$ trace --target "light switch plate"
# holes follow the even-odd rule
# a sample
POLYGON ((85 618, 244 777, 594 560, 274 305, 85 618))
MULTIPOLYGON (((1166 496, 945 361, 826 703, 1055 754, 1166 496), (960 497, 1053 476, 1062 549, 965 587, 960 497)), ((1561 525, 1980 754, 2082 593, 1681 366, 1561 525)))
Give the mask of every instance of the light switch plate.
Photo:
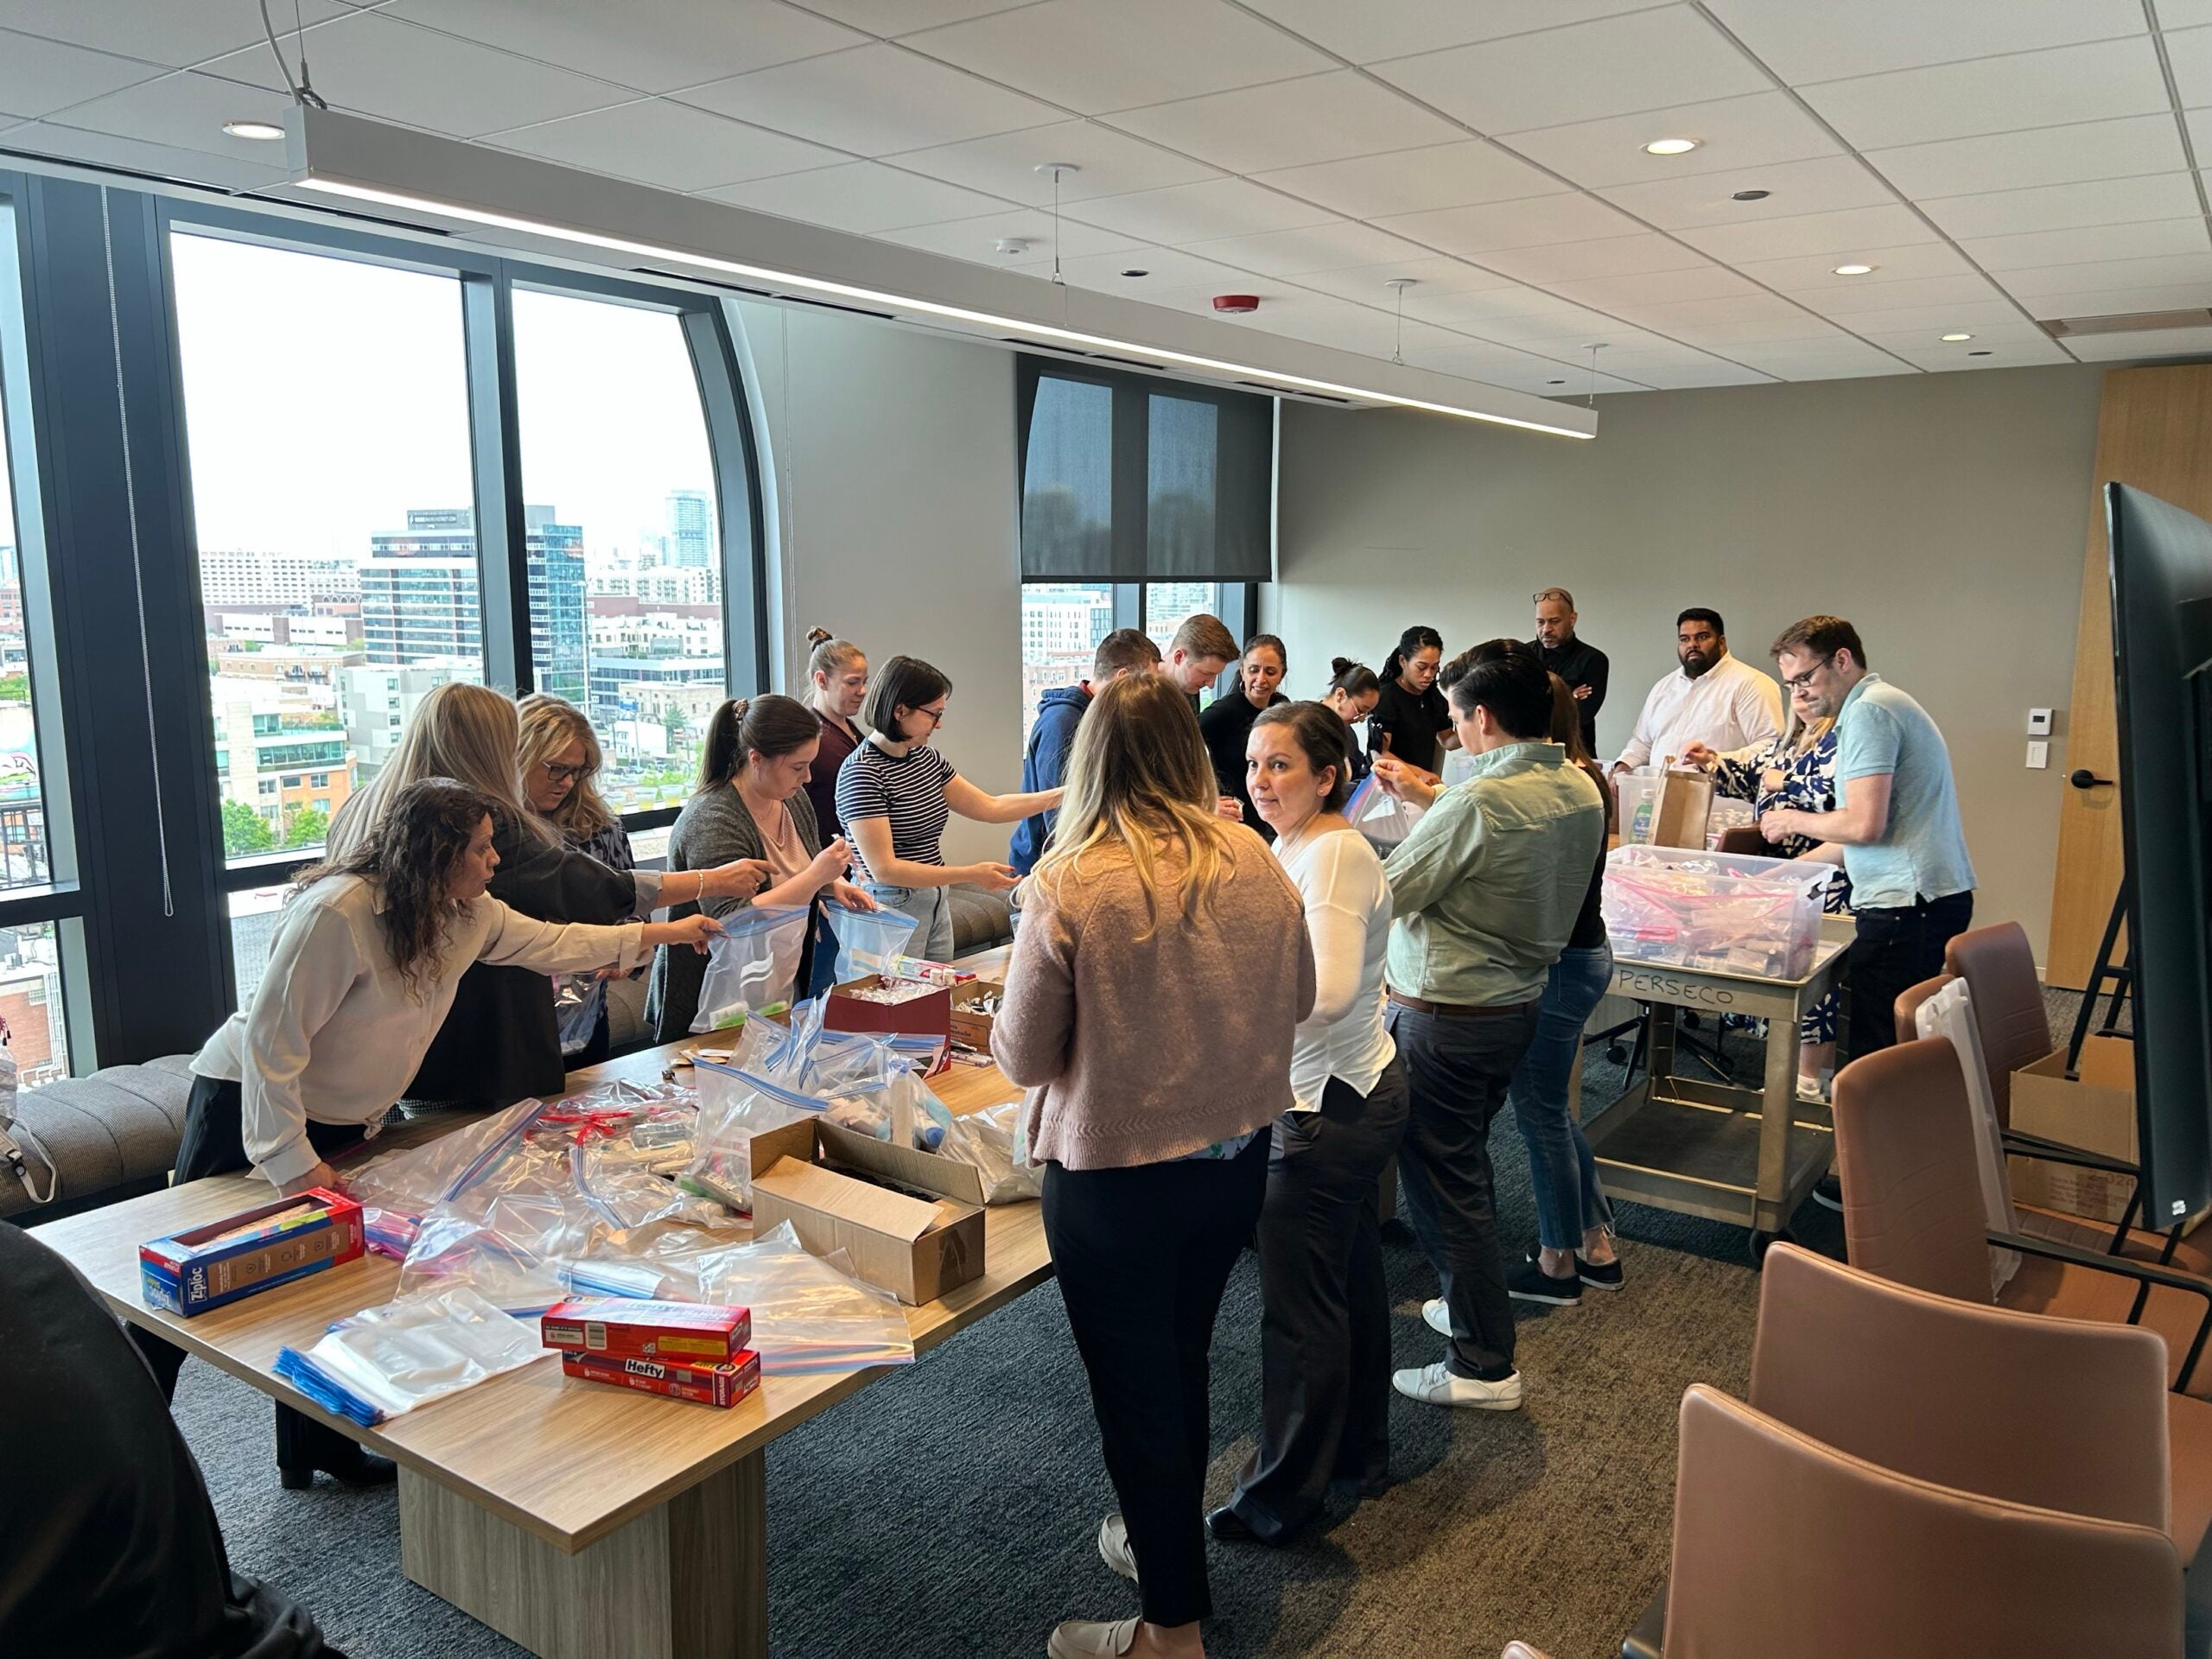
POLYGON ((2027 742, 2026 766, 2031 769, 2047 769, 2049 760, 2049 743, 2045 741, 2037 740, 2027 742))

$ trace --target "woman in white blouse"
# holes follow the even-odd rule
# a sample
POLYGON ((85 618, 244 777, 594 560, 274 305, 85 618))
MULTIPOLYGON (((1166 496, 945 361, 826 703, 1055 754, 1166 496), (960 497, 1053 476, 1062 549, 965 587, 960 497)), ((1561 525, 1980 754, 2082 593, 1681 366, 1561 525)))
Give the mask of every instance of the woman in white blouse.
MULTIPOLYGON (((478 962, 515 966, 542 974, 642 966, 659 944, 702 944, 721 926, 704 915, 667 923, 565 924, 531 919, 486 893, 500 858, 493 848, 494 802, 486 794, 444 778, 409 783, 351 852, 300 876, 277 925, 268 966, 250 1007, 232 1014, 197 1053, 175 1178, 180 1183, 251 1167, 286 1195, 340 1182, 327 1158, 376 1134, 444 1021, 462 972, 478 962)), ((364 1456, 353 1442, 280 1405, 277 1414, 279 1471, 287 1487, 307 1486, 318 1468, 349 1481, 388 1478, 389 1465, 364 1456)), ((166 1392, 173 1393, 182 1351, 153 1338, 141 1344, 166 1392)))
POLYGON ((1379 856, 1342 815, 1351 777, 1347 726, 1326 703, 1281 704, 1258 715, 1247 743, 1247 789, 1259 815, 1275 832, 1273 851, 1300 893, 1318 971, 1313 1013, 1296 1027, 1290 1073, 1295 1104, 1274 1126, 1266 1198, 1258 1232, 1264 1293, 1262 1438, 1229 1503, 1207 1517, 1216 1539, 1282 1543, 1319 1513, 1332 1481, 1352 1482, 1370 1496, 1387 1482, 1390 1344, 1377 1211, 1378 1181, 1402 1138, 1408 1110, 1408 1081, 1383 1021, 1385 954, 1391 897, 1379 856))

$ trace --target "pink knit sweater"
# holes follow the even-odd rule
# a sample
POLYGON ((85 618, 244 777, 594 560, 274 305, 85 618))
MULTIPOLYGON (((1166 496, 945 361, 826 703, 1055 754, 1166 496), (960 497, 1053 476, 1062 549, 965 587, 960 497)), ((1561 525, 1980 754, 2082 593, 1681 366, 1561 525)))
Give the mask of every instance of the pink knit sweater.
POLYGON ((994 1025, 992 1052, 1007 1078, 1031 1090, 1024 1116, 1031 1159, 1084 1171, 1171 1160, 1268 1124, 1294 1102, 1288 1075, 1294 1028, 1315 1000, 1315 963, 1298 892, 1255 832, 1230 826, 1233 861, 1194 925, 1185 924, 1173 901, 1173 883, 1185 863, 1179 851, 1160 858, 1163 919, 1152 931, 1142 891, 1126 857, 1095 852, 1052 893, 1049 883, 1031 883, 1007 975, 1006 1001, 994 1025))

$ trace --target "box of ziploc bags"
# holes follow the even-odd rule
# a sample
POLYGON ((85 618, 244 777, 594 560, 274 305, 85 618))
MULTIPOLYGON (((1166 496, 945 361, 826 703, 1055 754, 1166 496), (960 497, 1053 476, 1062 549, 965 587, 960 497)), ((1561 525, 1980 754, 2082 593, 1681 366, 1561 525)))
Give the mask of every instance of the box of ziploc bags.
POLYGON ((362 1211, 355 1201, 332 1189, 313 1188, 139 1247, 142 1294, 147 1306, 188 1318, 360 1257, 365 1249, 362 1211))

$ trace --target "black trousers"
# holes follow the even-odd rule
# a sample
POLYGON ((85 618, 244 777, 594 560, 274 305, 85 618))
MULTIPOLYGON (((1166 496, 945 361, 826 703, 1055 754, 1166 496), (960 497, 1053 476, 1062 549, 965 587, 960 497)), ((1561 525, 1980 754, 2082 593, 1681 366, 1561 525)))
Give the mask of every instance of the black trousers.
MULTIPOLYGON (((250 1168, 242 1141, 242 1093, 238 1082, 196 1077, 188 1101, 173 1185, 250 1168)), ((275 1405, 276 1459, 283 1468, 314 1468, 354 1455, 359 1446, 343 1434, 280 1402, 275 1405)), ((134 1325, 129 1331, 158 1382, 165 1399, 173 1400, 178 1376, 187 1357, 185 1351, 134 1325)), ((309 1121, 307 1126, 310 1145, 324 1156, 357 1144, 364 1134, 359 1126, 331 1126, 309 1121)))
POLYGON ((1143 1617, 1164 1627, 1185 1624, 1211 1614, 1202 1510, 1210 1441, 1209 1347, 1226 1280, 1260 1216, 1270 1147, 1264 1132, 1236 1158, 1187 1160, 1119 1169, 1072 1171, 1048 1163, 1043 1177, 1043 1222, 1075 1341, 1088 1375, 1104 1457, 1139 1569, 1143 1617))
POLYGON ((1910 908, 1859 908, 1856 912, 1856 935, 1846 962, 1850 1007, 1847 1052, 1852 1058, 1895 1045, 1896 1039, 1894 1005, 1897 997, 1914 985, 1942 973, 1947 943, 1971 926, 1974 895, 1971 891, 1932 900, 1922 899, 1910 908))
POLYGON ((1393 1002, 1386 1014, 1409 1081, 1409 1116, 1399 1166, 1412 1226, 1440 1276, 1440 1294, 1449 1307, 1453 1333, 1446 1362, 1452 1374, 1497 1382, 1512 1372, 1515 1345, 1514 1314, 1497 1230, 1488 1135, 1494 1116, 1505 1103, 1511 1076, 1535 1035, 1541 999, 1472 1014, 1425 1014, 1393 1002))
POLYGON ((1341 1079, 1331 1078, 1317 1111, 1287 1114, 1274 1126, 1259 1241, 1264 1292, 1262 1428, 1259 1445, 1242 1475, 1230 1506, 1257 1535, 1275 1542, 1318 1515, 1332 1479, 1376 1487, 1388 1478, 1390 1352, 1389 1301, 1380 1249, 1377 1194, 1381 1173, 1399 1148, 1408 1122, 1408 1087, 1402 1062, 1393 1059, 1364 1098, 1341 1079))

